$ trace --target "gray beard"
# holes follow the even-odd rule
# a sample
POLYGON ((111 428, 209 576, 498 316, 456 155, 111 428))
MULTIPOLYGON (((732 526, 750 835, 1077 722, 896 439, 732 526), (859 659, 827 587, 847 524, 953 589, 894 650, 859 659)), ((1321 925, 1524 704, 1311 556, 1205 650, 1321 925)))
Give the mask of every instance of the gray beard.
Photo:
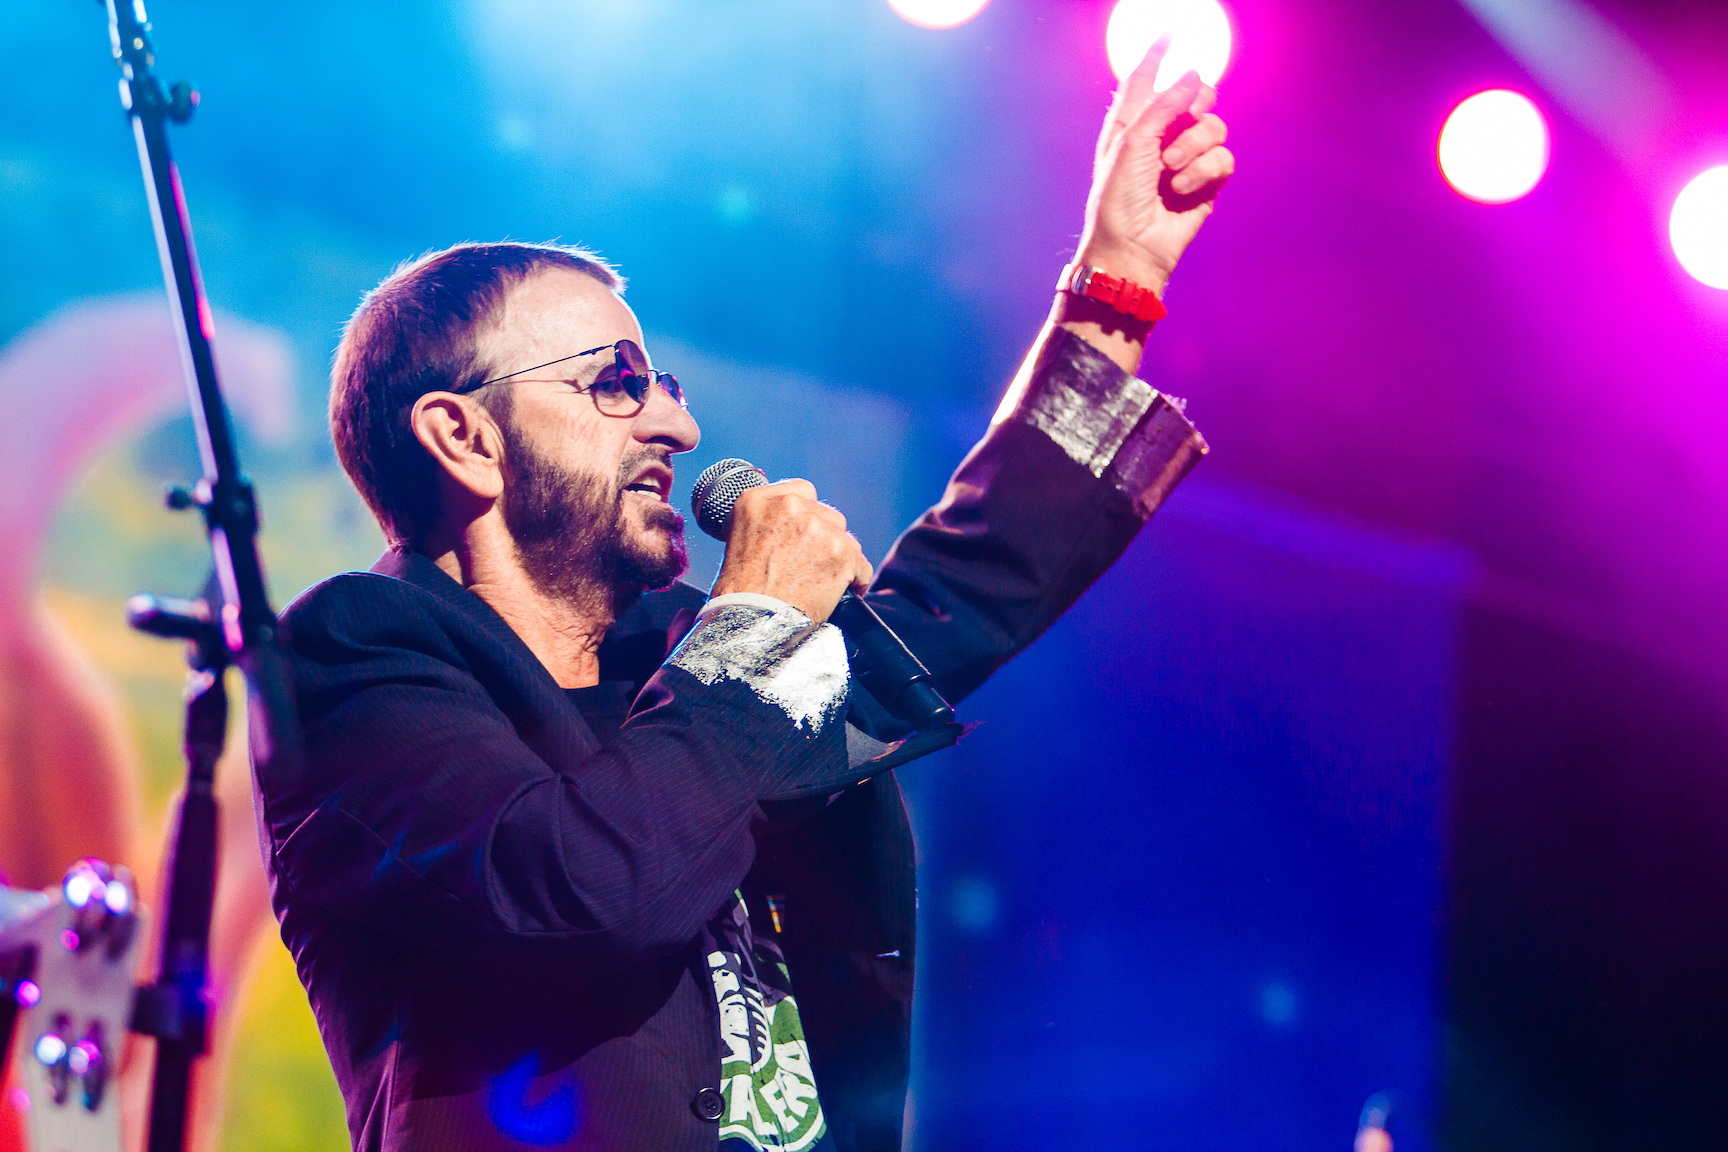
POLYGON ((627 534, 624 521, 624 483, 650 459, 662 459, 662 454, 646 448, 623 460, 615 483, 608 485, 599 475, 570 472, 537 453, 510 429, 505 429, 506 480, 501 511, 524 570, 541 594, 606 610, 615 618, 645 591, 669 586, 688 570, 683 517, 666 504, 650 510, 647 524, 665 529, 671 546, 663 552, 653 551, 627 534))

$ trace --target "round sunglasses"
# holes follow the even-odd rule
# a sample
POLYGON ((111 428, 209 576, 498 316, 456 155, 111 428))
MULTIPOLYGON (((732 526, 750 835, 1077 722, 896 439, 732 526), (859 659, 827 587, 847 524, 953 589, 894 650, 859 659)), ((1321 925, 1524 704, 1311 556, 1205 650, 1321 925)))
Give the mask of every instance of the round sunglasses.
POLYGON ((652 370, 645 352, 630 339, 622 339, 613 344, 604 345, 477 383, 458 390, 458 394, 465 394, 490 384, 513 380, 529 372, 610 350, 614 353, 613 364, 603 369, 595 380, 576 389, 588 393, 600 411, 608 416, 629 417, 639 414, 656 382, 681 408, 687 408, 687 399, 673 374, 652 370))

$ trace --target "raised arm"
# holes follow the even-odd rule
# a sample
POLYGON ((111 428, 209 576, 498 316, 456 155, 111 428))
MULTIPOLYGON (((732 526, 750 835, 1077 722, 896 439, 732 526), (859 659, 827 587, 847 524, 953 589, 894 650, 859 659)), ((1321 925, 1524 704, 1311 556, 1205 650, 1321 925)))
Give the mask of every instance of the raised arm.
MULTIPOLYGON (((1145 521, 1208 448, 1176 401, 1134 376, 1152 325, 1097 300, 1061 291, 985 437, 959 467, 942 499, 897 542, 872 586, 871 601, 931 669, 948 698, 956 701, 1050 626, 1126 548, 1145 521)), ((1152 84, 1167 44, 1159 42, 1126 82, 1111 104, 1097 144, 1093 183, 1075 261, 1161 295, 1178 261, 1213 208, 1216 195, 1234 170, 1222 120, 1210 112, 1217 94, 1190 72, 1160 94, 1152 84)), ((892 735, 892 725, 875 716, 876 727, 892 735)))
MULTIPOLYGON (((1225 146, 1226 124, 1211 111, 1218 94, 1190 71, 1161 93, 1152 86, 1169 41, 1160 39, 1118 91, 1105 117, 1095 152, 1094 175, 1075 261, 1150 289, 1161 298, 1178 261, 1213 210, 1218 193, 1234 171, 1234 158, 1225 146)), ((1095 301, 1061 292, 1039 343, 1049 340, 1052 326, 1062 326, 1100 349, 1129 374, 1136 372, 1150 327, 1095 301)))

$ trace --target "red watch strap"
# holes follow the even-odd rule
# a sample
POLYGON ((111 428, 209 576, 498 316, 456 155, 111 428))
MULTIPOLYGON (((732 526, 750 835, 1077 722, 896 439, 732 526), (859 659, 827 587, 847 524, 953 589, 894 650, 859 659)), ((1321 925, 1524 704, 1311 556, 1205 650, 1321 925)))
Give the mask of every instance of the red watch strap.
POLYGON ((1072 264, 1063 269, 1057 288, 1100 301, 1115 310, 1144 322, 1155 322, 1168 316, 1167 310, 1153 290, 1127 279, 1116 277, 1091 266, 1072 264))

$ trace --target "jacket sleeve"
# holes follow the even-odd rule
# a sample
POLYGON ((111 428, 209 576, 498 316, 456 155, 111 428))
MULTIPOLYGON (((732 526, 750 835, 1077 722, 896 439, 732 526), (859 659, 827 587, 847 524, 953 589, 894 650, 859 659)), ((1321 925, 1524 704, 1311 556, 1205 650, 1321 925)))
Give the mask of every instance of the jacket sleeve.
MULTIPOLYGON (((979 686, 990 673, 1038 637, 1118 558, 1162 501, 1208 450, 1177 402, 1127 373, 1081 338, 1058 327, 1015 387, 1020 391, 1007 417, 994 424, 957 469, 941 501, 900 537, 880 569, 869 595, 872 604, 928 667, 949 701, 958 701, 979 686)), ((876 710, 854 705, 855 716, 876 710)))
POLYGON ((369 573, 334 578, 296 603, 283 618, 305 735, 304 779, 275 779, 268 761, 257 765, 262 829, 285 936, 333 918, 434 948, 483 940, 567 949, 573 959, 598 968, 683 948, 748 872, 754 853, 751 825, 764 819, 759 797, 827 791, 855 782, 845 755, 846 661, 838 633, 795 612, 734 605, 708 610, 644 690, 621 732, 604 749, 539 666, 463 639, 435 597, 407 583, 369 573))

